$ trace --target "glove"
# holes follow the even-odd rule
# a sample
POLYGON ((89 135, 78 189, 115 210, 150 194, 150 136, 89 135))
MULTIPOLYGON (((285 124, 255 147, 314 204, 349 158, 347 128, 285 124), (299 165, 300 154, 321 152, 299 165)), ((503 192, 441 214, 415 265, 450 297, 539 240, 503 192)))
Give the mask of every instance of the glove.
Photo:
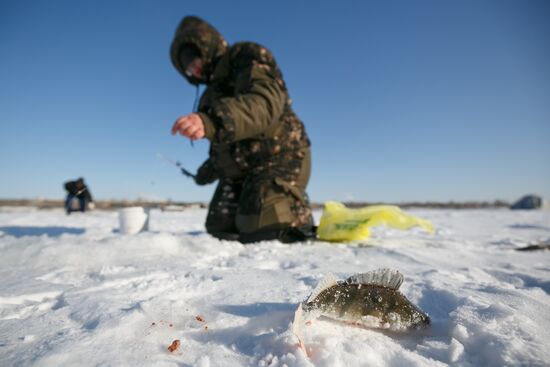
POLYGON ((88 209, 91 210, 95 209, 95 204, 93 202, 89 202, 88 205, 88 209))
POLYGON ((216 170, 215 170, 211 161, 207 159, 198 170, 196 175, 194 179, 197 185, 206 185, 211 183, 217 180, 218 176, 216 170))

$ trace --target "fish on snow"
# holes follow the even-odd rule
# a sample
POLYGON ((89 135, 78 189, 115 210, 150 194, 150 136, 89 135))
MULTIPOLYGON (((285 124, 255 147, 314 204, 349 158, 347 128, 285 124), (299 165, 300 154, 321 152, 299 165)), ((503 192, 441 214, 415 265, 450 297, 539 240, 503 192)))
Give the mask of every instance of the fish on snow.
POLYGON ((388 269, 380 269, 364 273, 356 274, 343 281, 338 281, 331 273, 327 274, 314 290, 305 302, 301 303, 296 311, 293 326, 293 331, 300 341, 300 346, 305 350, 302 333, 302 326, 321 316, 331 319, 369 328, 380 328, 401 331, 411 329, 419 329, 430 325, 430 319, 428 315, 408 300, 399 290, 403 280, 403 276, 399 271, 388 269))

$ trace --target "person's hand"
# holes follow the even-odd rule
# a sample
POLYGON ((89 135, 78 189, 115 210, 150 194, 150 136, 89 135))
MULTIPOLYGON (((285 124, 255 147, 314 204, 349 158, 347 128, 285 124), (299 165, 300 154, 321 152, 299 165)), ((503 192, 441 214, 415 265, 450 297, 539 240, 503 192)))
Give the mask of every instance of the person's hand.
POLYGON ((192 113, 181 117, 177 119, 173 126, 171 131, 172 135, 180 134, 187 137, 192 140, 196 140, 201 139, 205 137, 204 124, 199 114, 192 113))
POLYGON ((93 202, 89 202, 88 205, 89 210, 91 210, 95 209, 95 204, 93 202))

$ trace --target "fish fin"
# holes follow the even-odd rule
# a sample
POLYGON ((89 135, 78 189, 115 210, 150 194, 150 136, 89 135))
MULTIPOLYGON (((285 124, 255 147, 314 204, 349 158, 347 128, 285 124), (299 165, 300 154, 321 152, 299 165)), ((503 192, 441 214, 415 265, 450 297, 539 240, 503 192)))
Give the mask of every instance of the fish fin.
POLYGON ((401 285, 403 281, 403 275, 399 271, 385 268, 365 273, 356 274, 348 278, 346 281, 348 284, 352 284, 375 285, 389 288, 393 289, 398 290, 401 285))
POLYGON ((307 300, 306 303, 312 302, 321 292, 337 284, 337 280, 336 279, 332 273, 329 273, 325 275, 325 276, 318 284, 316 288, 313 291, 307 300))
POLYGON ((292 330, 294 334, 297 338, 298 339, 300 348, 307 354, 307 350, 304 341, 304 335, 303 337, 301 326, 303 322, 303 311, 302 306, 303 305, 299 304, 297 310, 296 310, 292 328, 292 330))

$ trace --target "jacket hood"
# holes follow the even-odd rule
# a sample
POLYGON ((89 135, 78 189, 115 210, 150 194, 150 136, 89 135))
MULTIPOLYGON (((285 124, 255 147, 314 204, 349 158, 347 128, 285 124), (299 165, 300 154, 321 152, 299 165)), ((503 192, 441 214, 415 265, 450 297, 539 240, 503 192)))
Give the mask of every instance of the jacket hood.
POLYGON ((227 50, 227 43, 220 33, 212 26, 208 23, 200 18, 195 16, 186 16, 179 25, 171 45, 170 53, 172 62, 176 69, 192 84, 199 84, 196 79, 188 77, 179 59, 179 54, 182 47, 187 44, 191 44, 195 46, 199 49, 203 63, 203 68, 207 82, 211 78, 216 62, 224 55, 227 50))

